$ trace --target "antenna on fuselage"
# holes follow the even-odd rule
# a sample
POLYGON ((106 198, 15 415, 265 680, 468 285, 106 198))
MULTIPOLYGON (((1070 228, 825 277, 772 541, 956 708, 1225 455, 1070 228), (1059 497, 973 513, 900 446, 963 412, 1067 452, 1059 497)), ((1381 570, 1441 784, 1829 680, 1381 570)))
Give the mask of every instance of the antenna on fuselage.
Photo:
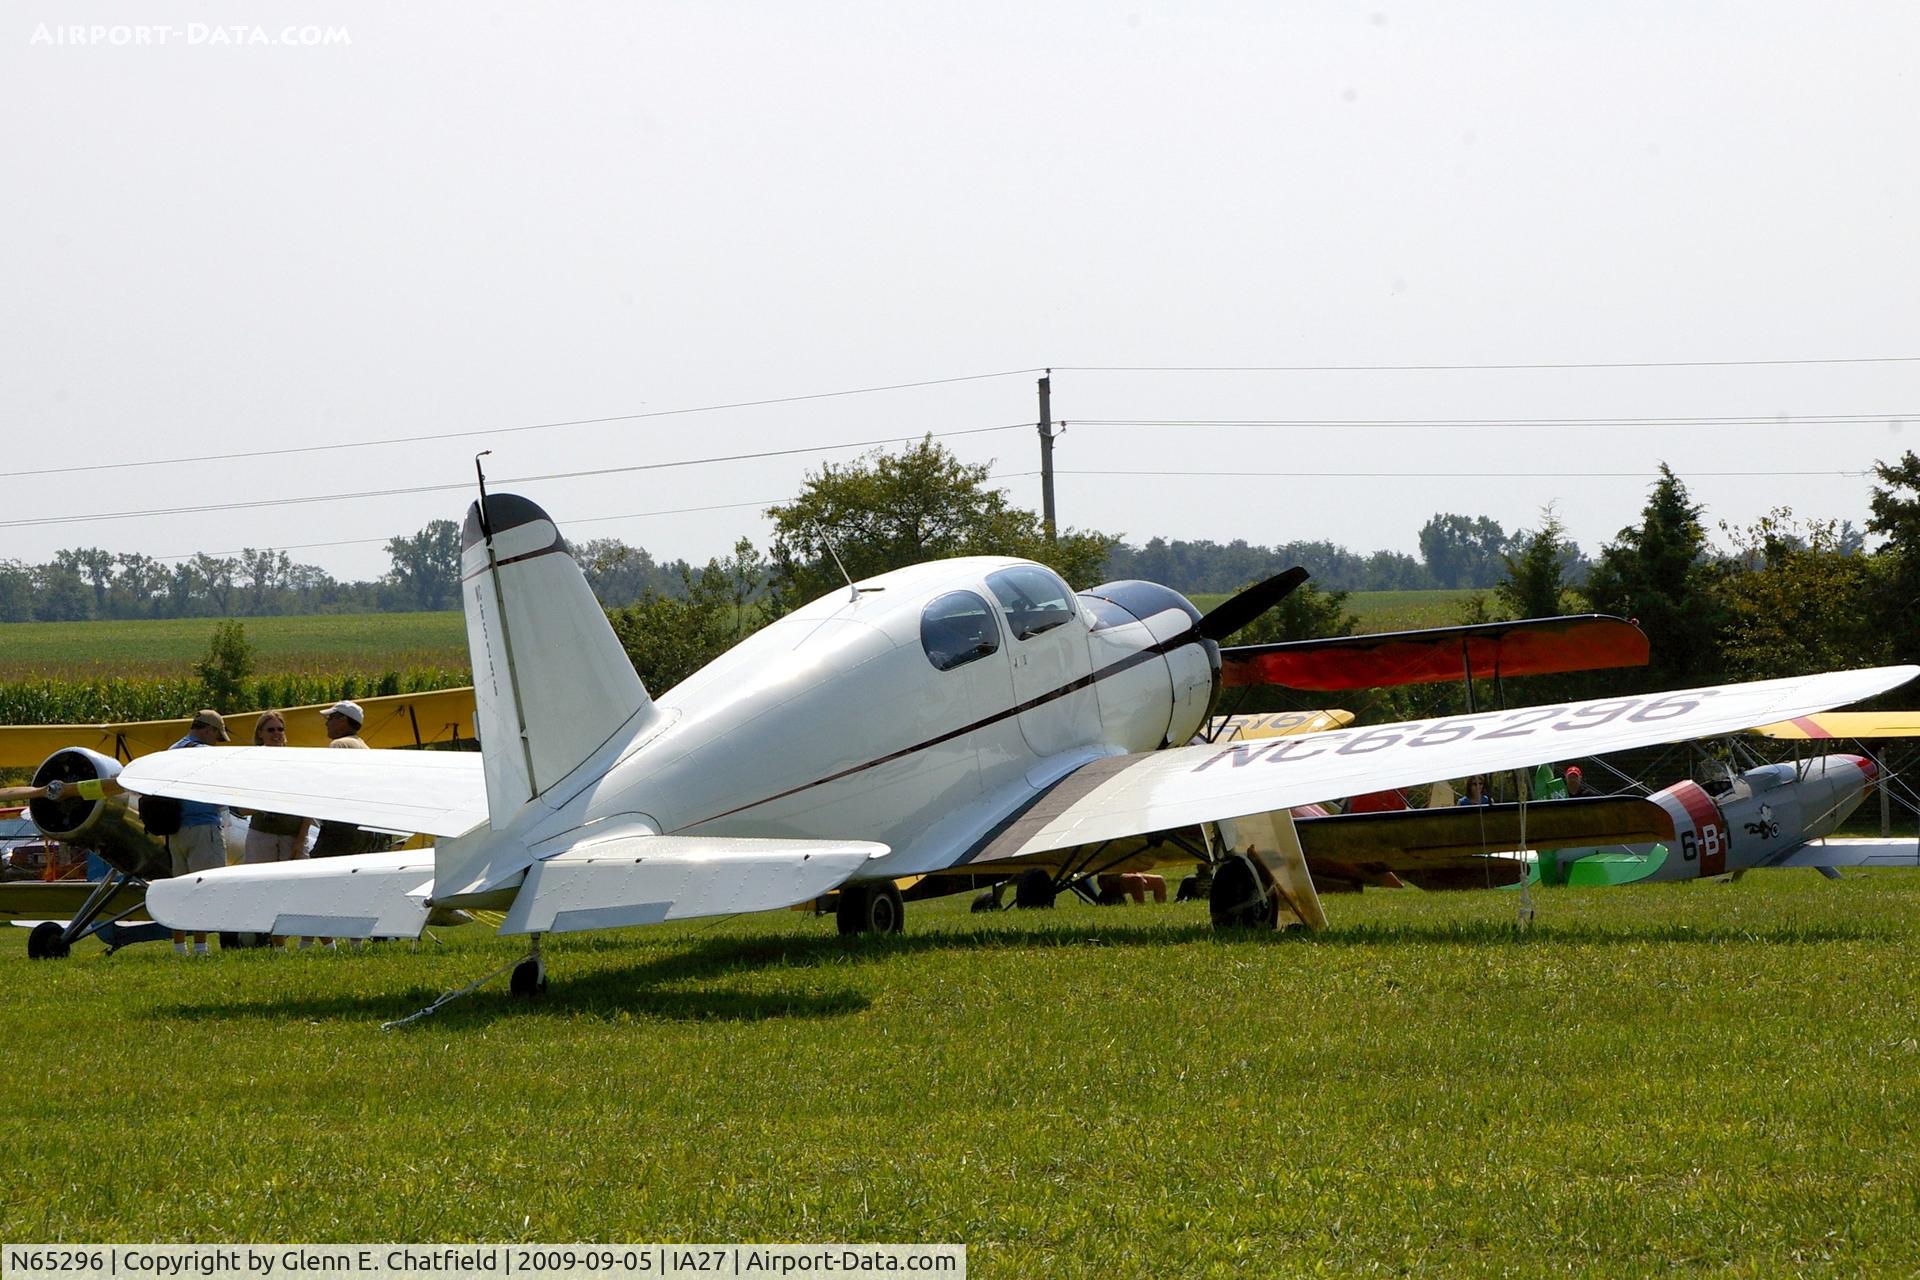
POLYGON ((850 602, 857 601, 860 592, 841 560, 824 526, 816 526, 816 531, 837 567, 847 582, 850 589, 850 602))
POLYGON ((481 451, 474 456, 479 491, 478 520, 484 539, 490 545, 492 534, 487 509, 484 470, 480 460, 491 453, 491 449, 481 451))

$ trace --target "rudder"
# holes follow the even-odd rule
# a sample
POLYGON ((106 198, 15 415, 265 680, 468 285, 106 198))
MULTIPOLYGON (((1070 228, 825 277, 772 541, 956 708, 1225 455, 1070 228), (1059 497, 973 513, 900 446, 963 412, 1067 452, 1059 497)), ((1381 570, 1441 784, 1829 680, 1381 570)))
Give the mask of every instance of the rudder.
POLYGON ((500 828, 529 800, 540 795, 579 766, 631 722, 651 718, 653 705, 558 528, 540 506, 519 495, 498 493, 471 504, 463 527, 462 589, 491 824, 500 828))

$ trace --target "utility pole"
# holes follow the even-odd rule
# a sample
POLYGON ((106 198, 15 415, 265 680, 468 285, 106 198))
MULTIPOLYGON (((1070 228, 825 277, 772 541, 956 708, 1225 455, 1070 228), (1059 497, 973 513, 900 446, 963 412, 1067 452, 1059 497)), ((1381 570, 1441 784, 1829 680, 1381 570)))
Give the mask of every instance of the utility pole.
POLYGON ((1045 540, 1051 545, 1055 542, 1057 529, 1054 489, 1053 454, 1053 437, 1050 398, 1050 368, 1038 381, 1039 411, 1040 420, 1038 424, 1041 453, 1041 479, 1045 540))

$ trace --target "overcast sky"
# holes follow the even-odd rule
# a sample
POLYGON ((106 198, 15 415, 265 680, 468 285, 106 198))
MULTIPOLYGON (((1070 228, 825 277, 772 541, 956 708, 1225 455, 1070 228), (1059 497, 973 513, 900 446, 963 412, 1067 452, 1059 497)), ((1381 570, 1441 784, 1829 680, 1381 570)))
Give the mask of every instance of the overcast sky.
MULTIPOLYGON (((1530 526, 1549 501, 1589 550, 1636 517, 1658 460, 1669 460, 1716 519, 1748 522, 1774 505, 1864 523, 1867 467, 1920 445, 1920 361, 1920 351, 1918 6, 1887 4, 857 4, 99 3, 10 0, 0 32, 0 132, 9 184, 0 208, 0 394, 11 474, 0 522, 470 483, 473 452, 490 446, 489 475, 543 503, 574 540, 608 535, 697 561, 767 529, 756 505, 790 496, 829 453, 513 484, 512 478, 1034 422, 1034 368, 1052 365, 1062 523, 1145 537, 1308 539, 1411 550, 1424 519, 1444 509, 1530 526), (1085 367, 1510 365, 1861 360, 1878 362, 1498 371, 1095 372, 1085 367), (515 432, 506 429, 1018 370, 1009 376, 768 406, 515 432), (1740 426, 1358 426, 1354 420, 1544 420, 1744 417, 1740 426), (175 459, 463 432, 501 434, 169 465, 175 459), (1096 426, 1117 420, 1310 422, 1308 426, 1096 426)), ((75 544, 162 555, 327 543, 292 553, 348 578, 384 570, 383 539, 462 512, 472 493, 461 490, 1 529, 0 556, 36 561, 75 544)), ((1032 428, 952 437, 962 458, 993 463, 1017 501, 1039 505, 1032 428)))

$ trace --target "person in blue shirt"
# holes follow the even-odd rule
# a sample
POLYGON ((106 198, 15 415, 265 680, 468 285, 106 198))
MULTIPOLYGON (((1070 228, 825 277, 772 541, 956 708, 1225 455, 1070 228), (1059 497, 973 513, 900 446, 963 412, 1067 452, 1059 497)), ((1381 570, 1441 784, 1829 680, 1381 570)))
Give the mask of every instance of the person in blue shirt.
MULTIPOLYGON (((226 866, 225 829, 227 813, 226 806, 181 800, 180 830, 167 839, 174 876, 180 876, 226 866)), ((197 748, 229 742, 230 736, 219 713, 209 708, 196 713, 186 736, 173 744, 169 750, 197 748)), ((193 934, 193 955, 209 955, 206 932, 193 934)), ((187 956, 187 934, 175 930, 173 937, 175 955, 187 956)))

